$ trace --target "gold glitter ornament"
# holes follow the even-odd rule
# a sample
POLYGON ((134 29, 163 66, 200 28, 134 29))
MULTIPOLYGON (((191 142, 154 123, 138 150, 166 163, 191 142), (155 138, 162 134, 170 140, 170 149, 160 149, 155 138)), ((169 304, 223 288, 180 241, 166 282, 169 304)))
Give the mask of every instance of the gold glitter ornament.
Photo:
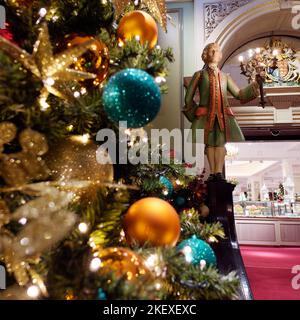
POLYGON ((113 182, 113 164, 102 164, 97 162, 97 153, 101 152, 97 145, 92 140, 88 139, 84 136, 72 136, 69 138, 64 140, 53 146, 52 151, 51 148, 46 158, 46 162, 51 171, 52 178, 59 181, 78 180, 86 180, 96 182, 113 182))
POLYGON ((162 27, 166 33, 167 31, 167 11, 166 4, 165 0, 141 0, 141 2, 145 4, 149 10, 151 14, 162 27))
POLYGON ((129 0, 112 0, 112 1, 114 5, 116 18, 119 18, 126 8, 127 6, 131 4, 131 1, 129 0))
MULTIPOLYGON (((10 142, 15 138, 17 133, 17 129, 15 125, 13 123, 9 122, 1 122, 0 125, 0 148, 2 148, 4 144, 6 144, 10 142)), ((0 149, 1 152, 3 150, 1 149, 0 149)))
POLYGON ((42 109, 47 107, 46 101, 50 93, 58 97, 66 100, 70 102, 74 100, 74 94, 70 91, 66 90, 66 85, 68 81, 81 81, 85 79, 94 79, 96 76, 90 73, 73 70, 68 67, 72 64, 84 53, 85 53, 93 42, 93 40, 89 40, 73 48, 64 51, 54 56, 51 43, 47 24, 43 23, 40 27, 38 39, 34 45, 33 52, 31 55, 25 51, 6 39, 0 36, 0 49, 6 53, 29 70, 38 78, 42 81, 44 86, 39 99, 42 109))
POLYGON ((109 52, 107 47, 101 40, 88 36, 71 35, 66 37, 66 43, 67 48, 72 48, 84 43, 89 40, 93 40, 93 42, 85 53, 77 59, 71 67, 77 71, 93 73, 97 77, 94 79, 82 81, 82 85, 89 87, 93 86, 97 87, 105 80, 108 74, 109 64, 109 52))
MULTIPOLYGON (((43 183, 43 187, 41 184, 31 186, 31 194, 37 196, 34 200, 32 200, 17 208, 14 212, 9 214, 10 221, 24 221, 23 226, 16 236, 4 228, 1 229, 0 238, 0 259, 5 263, 6 269, 9 273, 13 274, 17 283, 21 286, 27 285, 31 282, 38 286, 43 296, 47 296, 47 291, 42 278, 34 269, 32 265, 37 264, 42 253, 51 249, 54 245, 63 239, 72 229, 77 219, 76 215, 72 212, 65 209, 72 200, 74 194, 60 191, 53 187, 50 187, 47 183, 43 183)), ((22 189, 18 187, 18 192, 22 189)))
MULTIPOLYGON (((6 154, 0 154, 0 174, 8 186, 20 186, 34 180, 45 180, 49 175, 49 171, 45 163, 41 157, 43 155, 48 151, 48 146, 45 135, 29 128, 22 131, 19 136, 19 141, 22 151, 16 153, 6 154)), ((12 123, 8 122, 2 122, 0 125, 0 134, 2 134, 0 140, 0 151, 3 151, 3 145, 10 142, 16 138, 17 130, 16 126, 12 123)))
POLYGON ((0 199, 0 228, 4 225, 8 224, 10 220, 9 217, 10 212, 4 200, 0 199))
POLYGON ((148 268, 144 264, 142 258, 140 257, 134 252, 128 249, 119 247, 108 247, 110 248, 98 249, 97 248, 98 256, 101 262, 99 268, 97 272, 101 275, 102 274, 108 274, 113 271, 117 277, 125 277, 127 280, 132 281, 136 280, 143 275, 143 279, 147 278, 151 279, 152 275, 148 268))
POLYGON ((46 154, 48 150, 48 144, 45 136, 36 131, 33 130, 29 128, 24 130, 20 133, 19 140, 21 146, 23 151, 27 153, 31 153, 35 155, 40 156, 46 154))

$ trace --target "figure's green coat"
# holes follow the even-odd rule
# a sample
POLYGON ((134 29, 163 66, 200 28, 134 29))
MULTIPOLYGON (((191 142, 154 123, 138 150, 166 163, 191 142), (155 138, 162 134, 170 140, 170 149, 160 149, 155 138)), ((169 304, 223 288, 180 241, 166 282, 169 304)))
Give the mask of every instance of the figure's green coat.
POLYGON ((229 75, 220 71, 220 75, 221 91, 218 86, 215 90, 217 95, 215 101, 219 98, 222 103, 221 106, 219 119, 216 113, 212 114, 212 101, 210 97, 211 93, 210 72, 206 69, 196 72, 188 86, 185 98, 185 109, 184 113, 188 119, 192 124, 191 128, 193 136, 193 140, 195 143, 195 129, 205 129, 205 144, 209 146, 223 146, 227 142, 236 142, 245 141, 244 137, 229 105, 228 98, 228 92, 242 103, 246 103, 256 98, 259 94, 259 87, 256 82, 252 83, 243 89, 239 89, 238 87, 229 75), (194 96, 197 89, 199 89, 200 97, 199 106, 194 101, 194 96), (223 118, 224 117, 225 130, 221 130, 223 118), (201 115, 196 116, 196 112, 201 115), (208 125, 208 120, 211 125, 208 125))

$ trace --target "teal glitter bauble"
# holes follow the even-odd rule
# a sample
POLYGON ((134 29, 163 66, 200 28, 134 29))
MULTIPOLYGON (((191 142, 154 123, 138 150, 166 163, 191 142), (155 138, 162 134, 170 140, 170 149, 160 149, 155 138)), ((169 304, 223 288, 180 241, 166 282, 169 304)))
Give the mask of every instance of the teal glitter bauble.
POLYGON ((193 263, 191 264, 196 265, 200 264, 201 259, 202 260, 206 261, 206 265, 211 265, 216 266, 216 257, 214 252, 210 246, 204 241, 200 239, 198 239, 196 235, 193 235, 192 237, 188 239, 183 241, 178 245, 177 249, 182 251, 185 255, 187 261, 193 263))
POLYGON ((161 104, 161 95, 159 86, 155 82, 152 76, 140 69, 126 69, 117 73, 111 77, 104 89, 103 96, 103 103, 104 109, 108 117, 114 122, 127 121, 127 127, 132 128, 139 128, 144 126, 153 120, 159 112, 161 104))
POLYGON ((97 294, 97 299, 100 300, 107 300, 107 296, 103 289, 101 288, 99 288, 97 294))
POLYGON ((171 196, 173 192, 174 189, 173 186, 172 182, 167 178, 163 176, 160 176, 159 181, 167 190, 168 192, 168 196, 171 196))

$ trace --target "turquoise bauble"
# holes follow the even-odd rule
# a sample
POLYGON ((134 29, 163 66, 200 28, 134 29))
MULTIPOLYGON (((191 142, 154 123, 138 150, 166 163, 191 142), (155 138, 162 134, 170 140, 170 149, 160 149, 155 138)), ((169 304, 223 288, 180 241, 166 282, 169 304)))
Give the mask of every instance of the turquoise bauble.
POLYGON ((127 121, 127 128, 140 128, 151 122, 159 112, 161 104, 161 94, 160 89, 152 77, 145 71, 138 69, 126 69, 117 73, 111 77, 104 89, 102 100, 105 112, 110 119, 118 124, 119 121, 127 121))
POLYGON ((103 289, 101 288, 99 288, 97 294, 97 299, 100 300, 107 300, 107 296, 103 289))
POLYGON ((186 260, 194 265, 199 265, 201 260, 202 260, 206 261, 206 265, 211 265, 216 266, 216 257, 213 250, 212 249, 206 242, 200 239, 198 239, 196 235, 193 235, 192 237, 188 239, 183 241, 178 245, 177 249, 181 251, 185 254, 186 260))
POLYGON ((160 176, 159 181, 167 190, 168 192, 168 196, 171 196, 173 192, 174 189, 173 186, 172 182, 170 180, 164 176, 160 176))

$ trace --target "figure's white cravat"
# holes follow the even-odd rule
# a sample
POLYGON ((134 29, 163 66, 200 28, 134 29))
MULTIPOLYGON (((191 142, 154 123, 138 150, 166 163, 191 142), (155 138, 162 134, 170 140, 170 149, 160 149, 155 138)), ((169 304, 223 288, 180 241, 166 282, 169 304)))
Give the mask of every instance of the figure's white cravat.
POLYGON ((216 76, 218 76, 219 72, 219 69, 217 64, 211 63, 212 64, 208 64, 208 67, 212 70, 213 70, 216 76))

